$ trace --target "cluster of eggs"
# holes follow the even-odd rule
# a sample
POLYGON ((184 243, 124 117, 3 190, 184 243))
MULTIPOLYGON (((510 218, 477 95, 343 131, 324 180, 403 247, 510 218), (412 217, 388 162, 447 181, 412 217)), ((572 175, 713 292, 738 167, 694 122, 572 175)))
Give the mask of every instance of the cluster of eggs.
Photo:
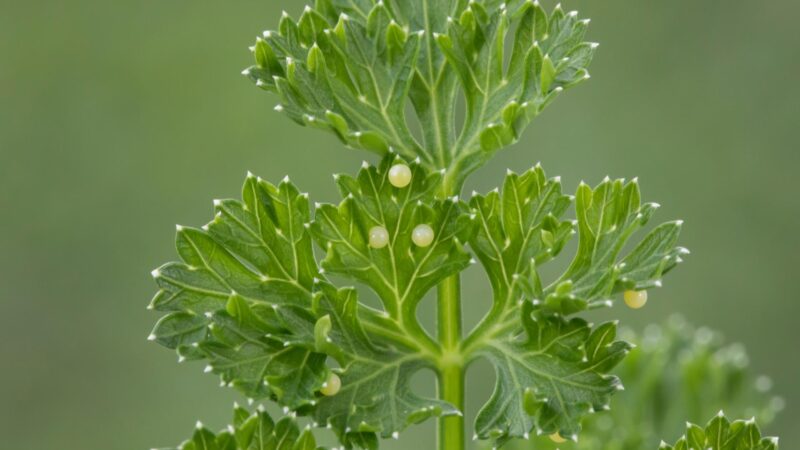
MULTIPOLYGON (((406 165, 401 163, 393 165, 390 169, 388 175, 389 182, 397 188, 405 188, 412 182, 412 170, 406 165)), ((427 224, 419 224, 414 229, 411 236, 412 242, 419 247, 427 247, 433 243, 435 236, 434 230, 427 224)), ((382 226, 376 226, 369 229, 368 238, 369 246, 375 249, 385 248, 389 243, 390 238, 388 230, 382 226)), ((642 308, 647 303, 647 291, 626 290, 623 295, 625 303, 632 309, 642 308)), ((335 373, 331 373, 320 391, 323 395, 328 396, 336 395, 341 387, 341 380, 335 373)), ((555 442, 562 443, 566 441, 560 434, 556 433, 549 437, 555 442)))
MULTIPOLYGON (((396 164, 390 168, 388 175, 389 182, 394 186, 398 188, 405 188, 412 182, 412 173, 410 168, 404 164, 396 164)), ((411 238, 415 245, 422 247, 426 247, 432 244, 435 236, 433 229, 427 224, 420 224, 414 228, 411 238)), ((388 245, 390 239, 388 231, 384 226, 375 226, 369 230, 368 238, 370 247, 377 249, 383 248, 388 245)), ((319 392, 325 396, 334 396, 340 391, 342 383, 340 377, 334 373, 330 373, 328 378, 322 386, 319 392)))
MULTIPOLYGON (((396 164, 390 168, 388 175, 388 179, 391 184, 398 188, 405 188, 411 183, 412 177, 411 169, 406 164, 396 164)), ((428 247, 434 242, 435 235, 434 231, 429 224, 419 224, 414 229, 411 236, 412 242, 419 247, 428 247)), ((389 244, 390 238, 388 230, 382 226, 375 226, 370 229, 368 235, 369 246, 375 249, 379 249, 383 248, 389 244)))

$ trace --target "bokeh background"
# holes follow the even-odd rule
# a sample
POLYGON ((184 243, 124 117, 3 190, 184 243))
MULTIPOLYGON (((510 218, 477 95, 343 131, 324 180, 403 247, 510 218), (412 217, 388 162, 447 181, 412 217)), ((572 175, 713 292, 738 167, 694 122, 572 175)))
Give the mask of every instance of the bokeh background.
MULTIPOLYGON (((262 29, 275 26, 282 7, 297 16, 302 2, 286 0, 233 1, 0 1, 0 7, 0 373, 0 447, 18 450, 75 449, 130 450, 178 444, 199 417, 215 428, 226 424, 235 393, 218 387, 217 378, 202 374, 202 365, 177 365, 173 353, 145 341, 156 316, 144 309, 155 290, 149 270, 176 257, 173 245, 174 223, 201 225, 211 217, 211 198, 236 197, 247 169, 274 181, 288 174, 317 200, 333 201, 332 171, 354 172, 366 154, 345 150, 331 136, 298 127, 272 110, 276 99, 256 89, 238 73, 252 61, 247 47, 262 29)), ((589 37, 602 43, 589 83, 567 93, 536 120, 520 143, 506 150, 471 179, 468 189, 488 190, 498 185, 507 167, 521 171, 538 161, 572 187, 583 179, 594 184, 605 176, 640 177, 646 199, 662 203, 659 219, 685 218, 684 244, 694 252, 642 311, 614 310, 625 324, 638 328, 677 312, 747 345, 754 371, 771 375, 788 408, 766 431, 781 436, 785 448, 796 448, 800 439, 800 305, 798 297, 800 198, 797 189, 800 113, 800 1, 784 0, 757 3, 731 0, 611 1, 568 0, 565 6, 593 19, 589 37)), ((467 320, 474 323, 488 302, 488 289, 479 275, 467 284, 467 320)), ((386 449, 433 448, 432 423, 412 430, 386 449)), ((488 395, 489 370, 479 366, 472 374, 470 406, 488 395)))

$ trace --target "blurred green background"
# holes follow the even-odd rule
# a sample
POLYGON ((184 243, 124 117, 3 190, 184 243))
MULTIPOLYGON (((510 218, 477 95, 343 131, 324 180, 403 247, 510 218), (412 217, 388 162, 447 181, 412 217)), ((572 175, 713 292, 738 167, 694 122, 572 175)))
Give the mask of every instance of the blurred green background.
MULTIPOLYGON (((1 1, 0 16, 0 359, 0 447, 18 450, 72 449, 125 450, 174 445, 187 436, 198 417, 215 428, 226 424, 235 395, 197 365, 177 365, 175 355, 145 340, 156 317, 144 309, 155 290, 149 270, 176 257, 173 245, 174 223, 201 225, 211 217, 211 198, 236 197, 247 169, 274 181, 287 174, 317 200, 333 201, 332 171, 355 171, 366 154, 345 150, 329 135, 298 127, 272 110, 276 99, 256 89, 238 73, 252 61, 247 47, 262 29, 275 26, 282 7, 297 17, 301 2, 267 0, 226 2, 199 0, 116 2, 84 0, 66 1, 1 1)), ((800 1, 780 0, 759 3, 723 0, 674 0, 666 2, 570 0, 564 6, 593 19, 589 38, 603 43, 592 68, 593 80, 563 96, 536 121, 519 144, 505 151, 471 179, 467 189, 488 190, 499 184, 507 166, 520 171, 540 160, 551 175, 561 174, 566 186, 599 181, 603 176, 640 177, 646 199, 663 203, 659 219, 685 218, 684 244, 694 252, 643 310, 634 313, 618 306, 612 313, 636 329, 677 312, 747 345, 755 372, 771 374, 788 407, 767 432, 781 435, 784 448, 796 448, 800 438, 800 305, 795 284, 800 263, 797 228, 800 223, 800 197, 794 187, 800 160, 797 140, 800 112, 800 1)), ((488 302, 488 289, 480 275, 468 281, 467 320, 474 324, 488 302)), ((432 424, 425 424, 385 448, 433 448, 432 424)), ((488 396, 489 369, 478 365, 471 375, 470 406, 488 396)))

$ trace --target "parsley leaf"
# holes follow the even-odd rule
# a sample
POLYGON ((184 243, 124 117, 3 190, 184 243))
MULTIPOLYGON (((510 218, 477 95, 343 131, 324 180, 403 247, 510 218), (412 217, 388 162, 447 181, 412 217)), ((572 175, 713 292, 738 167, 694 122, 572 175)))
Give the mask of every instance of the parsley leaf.
POLYGON ((388 180, 387 174, 391 165, 403 161, 388 156, 379 167, 364 166, 356 178, 345 175, 337 175, 337 183, 344 199, 338 206, 327 204, 318 205, 315 221, 312 230, 321 247, 327 249, 327 255, 321 266, 328 272, 347 276, 365 284, 378 294, 388 315, 399 323, 415 328, 417 324, 415 313, 417 306, 424 295, 445 278, 461 271, 469 265, 471 257, 462 247, 471 234, 473 227, 468 215, 468 207, 457 198, 437 199, 436 194, 441 181, 441 173, 427 174, 420 164, 412 164, 412 184, 402 189, 394 187, 388 180), (420 224, 429 225, 434 233, 434 239, 428 247, 415 246, 410 237, 414 228, 420 224), (368 241, 369 230, 375 227, 382 227, 389 233, 388 246, 379 249, 371 248, 368 241))
POLYGON ((232 200, 215 201, 215 219, 201 229, 178 227, 176 246, 183 262, 168 263, 152 273, 161 289, 151 303, 151 308, 169 313, 159 321, 150 338, 169 348, 177 349, 182 359, 208 359, 207 371, 219 373, 223 383, 235 387, 253 399, 272 397, 292 410, 311 403, 328 374, 324 354, 314 353, 312 339, 296 335, 297 323, 314 323, 311 314, 313 279, 317 271, 310 236, 306 226, 310 220, 308 198, 286 180, 277 187, 249 175, 243 187, 243 202, 232 200))
MULTIPOLYGON (((609 304, 614 294, 660 287, 662 276, 679 263, 686 250, 676 246, 680 222, 658 225, 628 252, 630 236, 647 225, 658 205, 641 203, 638 183, 606 180, 593 189, 582 183, 575 197, 563 194, 559 179, 548 179, 540 166, 522 175, 508 173, 502 191, 473 196, 468 205, 458 198, 466 178, 501 148, 517 141, 528 123, 565 89, 585 81, 596 46, 583 40, 589 22, 557 6, 549 15, 533 0, 420 0, 318 0, 295 21, 285 12, 276 31, 265 31, 252 48, 256 64, 243 71, 256 85, 281 97, 277 108, 298 123, 332 132, 345 144, 382 155, 379 167, 364 166, 357 176, 337 175, 336 180, 343 199, 339 204, 315 204, 313 215, 307 198, 287 179, 276 186, 249 175, 241 200, 215 201, 216 218, 201 229, 178 227, 177 247, 181 260, 153 271, 160 289, 150 306, 163 313, 150 338, 177 351, 182 360, 207 360, 207 370, 254 399, 269 398, 293 412, 313 418, 317 425, 329 425, 346 448, 376 448, 378 441, 432 416, 462 415, 464 370, 475 358, 486 357, 498 371, 495 391, 476 418, 476 437, 501 443, 534 432, 576 437, 582 417, 608 405, 610 395, 622 386, 610 372, 632 347, 616 338, 616 322, 594 326, 573 315, 609 304), (492 310, 466 338, 461 339, 459 275, 473 261, 472 250, 492 281, 492 310), (438 341, 423 328, 416 316, 419 303, 435 287, 440 285, 440 325, 438 341), (578 249, 570 267, 559 278, 545 283, 539 268, 562 252, 573 234, 578 234, 578 249), (425 398, 412 392, 411 379, 420 369, 439 373, 444 399, 425 398), (333 286, 342 279, 374 291, 381 304, 377 309, 359 301, 356 288, 333 286), (389 174, 398 164, 411 184, 393 182, 389 174), (321 246, 325 259, 317 263, 313 242, 321 246), (574 200, 576 220, 564 218, 574 200)), ((452 418, 442 421, 442 439, 454 439, 460 448, 464 421, 452 418)), ((230 446, 211 433, 198 430, 196 445, 230 446)))
POLYGON ((589 78, 587 68, 597 44, 582 42, 589 20, 579 20, 575 12, 565 13, 559 6, 549 15, 534 1, 501 1, 468 2, 461 0, 407 2, 396 0, 319 0, 315 8, 307 7, 297 22, 284 13, 277 31, 265 31, 252 48, 257 63, 243 72, 259 87, 278 94, 282 102, 277 108, 298 123, 330 131, 347 145, 384 155, 393 150, 409 160, 419 158, 428 171, 446 169, 446 184, 460 186, 466 176, 486 162, 495 151, 518 140, 527 123, 564 90, 589 78), (466 119, 462 125, 454 112, 460 97, 465 99, 466 119), (419 136, 413 131, 415 119, 421 124, 419 136), (407 105, 413 110, 413 118, 406 115, 407 105))
POLYGON ((501 443, 511 437, 528 437, 530 432, 551 434, 557 433, 575 440, 582 416, 596 410, 607 408, 612 393, 621 388, 618 378, 605 374, 626 355, 631 347, 626 343, 614 340, 617 326, 613 323, 606 323, 593 330, 584 320, 575 318, 569 320, 558 317, 534 317, 532 303, 524 302, 521 313, 525 335, 523 341, 511 337, 491 339, 478 353, 488 358, 496 370, 498 380, 493 394, 476 419, 476 434, 481 439, 492 438, 501 443))
POLYGON ((461 414, 450 405, 440 400, 420 397, 413 392, 411 384, 412 375, 424 368, 433 369, 434 359, 423 351, 415 351, 396 347, 391 337, 374 335, 365 330, 359 317, 357 295, 354 289, 348 288, 338 290, 328 283, 320 283, 317 299, 317 312, 322 315, 316 325, 316 332, 318 349, 332 355, 340 365, 341 390, 334 396, 320 398, 313 414, 314 419, 320 423, 330 424, 344 443, 352 441, 354 432, 358 438, 365 433, 380 433, 383 438, 395 437, 410 424, 419 423, 429 418, 444 415, 461 414))
POLYGON ((265 410, 261 409, 252 414, 240 407, 235 406, 233 423, 218 433, 214 433, 199 422, 192 437, 178 446, 175 450, 326 450, 322 447, 317 447, 315 438, 309 427, 301 431, 293 417, 283 417, 276 423, 265 410))
POLYGON ((609 372, 630 350, 630 344, 616 340, 616 323, 607 323, 593 328, 582 319, 567 317, 588 308, 603 305, 610 295, 623 289, 659 286, 661 276, 679 262, 684 250, 674 245, 680 227, 678 223, 669 223, 656 228, 625 257, 618 256, 631 235, 645 224, 656 208, 652 204, 640 205, 638 183, 606 180, 593 190, 582 183, 576 197, 577 222, 563 218, 573 198, 562 194, 559 178, 548 179, 540 166, 521 175, 509 172, 501 192, 495 191, 485 196, 474 194, 471 202, 478 227, 470 242, 491 280, 494 296, 492 309, 464 343, 466 353, 488 358, 496 369, 497 383, 494 394, 476 418, 476 435, 483 439, 492 438, 501 443, 512 437, 526 437, 533 431, 575 438, 583 415, 608 407, 609 396, 622 386, 609 372), (537 269, 563 250, 574 229, 579 235, 579 245, 574 261, 563 275, 549 285, 544 285, 537 269))
MULTIPOLYGON (((643 448, 652 448, 665 436, 677 435, 682 428, 681 419, 695 420, 711 416, 721 408, 737 417, 757 417, 761 425, 769 424, 782 408, 783 400, 769 392, 771 383, 765 376, 755 377, 747 363, 748 357, 741 345, 726 343, 720 334, 703 327, 694 328, 681 318, 676 316, 659 325, 648 325, 642 334, 622 329, 621 336, 637 345, 614 371, 625 383, 626 389, 615 396, 610 410, 588 416, 583 422, 579 440, 569 448, 585 450, 639 450, 643 448)), ((520 450, 533 448, 553 450, 564 447, 547 436, 531 437, 531 441, 517 440, 505 448, 520 450)))
POLYGON ((665 223, 649 233, 634 250, 620 260, 619 255, 632 235, 646 225, 659 206, 653 203, 641 204, 638 181, 611 180, 607 178, 594 189, 583 183, 579 186, 576 198, 576 206, 579 241, 579 247, 572 264, 560 278, 541 293, 546 307, 567 315, 588 308, 600 307, 609 304, 611 295, 629 289, 638 290, 661 286, 661 276, 674 267, 688 251, 675 245, 682 225, 681 221, 665 223))
POLYGON ((673 447, 662 441, 658 449, 669 450, 688 450, 693 448, 711 450, 778 450, 778 438, 772 437, 762 437, 761 432, 754 418, 746 421, 740 420, 730 422, 720 410, 720 413, 703 428, 697 425, 687 423, 686 433, 673 447))
POLYGON ((377 433, 384 437, 394 436, 411 424, 436 416, 461 413, 443 401, 418 397, 410 388, 411 377, 421 369, 434 369, 440 349, 416 321, 416 307, 424 295, 441 280, 465 268, 471 261, 461 243, 469 240, 473 227, 466 204, 454 198, 438 200, 435 193, 442 174, 428 174, 419 164, 412 164, 412 183, 402 191, 387 182, 389 167, 405 161, 390 156, 378 167, 365 166, 356 178, 344 176, 337 177, 344 199, 340 206, 318 205, 312 222, 307 196, 286 180, 276 187, 250 175, 245 183, 242 202, 233 200, 215 201, 215 220, 200 229, 179 227, 177 245, 183 261, 165 265, 153 272, 160 289, 150 306, 165 313, 150 337, 161 344, 177 350, 182 359, 206 359, 207 370, 219 374, 223 384, 237 388, 253 399, 272 398, 287 409, 312 416, 317 424, 330 425, 347 447, 374 448, 377 433), (358 302, 354 288, 337 289, 325 278, 329 274, 341 275, 375 289, 386 308, 379 312, 358 302), (336 395, 326 397, 320 393, 331 371, 325 361, 332 356, 340 366, 333 371, 341 376, 342 388, 336 395), (369 247, 366 237, 371 226, 382 226, 391 234, 386 246, 378 250, 369 247), (411 230, 420 223, 428 224, 436 234, 427 246, 412 243, 411 230), (311 244, 312 234, 328 253, 318 270, 311 244))
POLYGON ((326 204, 317 205, 315 221, 311 229, 320 246, 328 251, 322 265, 326 273, 343 276, 366 285, 377 294, 384 310, 373 316, 363 307, 359 313, 357 296, 353 289, 336 290, 329 283, 319 282, 317 338, 318 348, 334 357, 341 366, 342 391, 334 397, 321 399, 315 413, 316 420, 333 423, 335 430, 380 432, 383 437, 394 436, 408 425, 430 417, 460 413, 450 405, 437 400, 417 397, 410 389, 411 377, 422 368, 434 369, 440 349, 417 322, 416 309, 425 294, 446 277, 459 272, 469 265, 470 257, 460 244, 470 238, 473 228, 466 204, 455 198, 440 200, 436 197, 442 174, 428 172, 418 163, 411 163, 411 184, 399 189, 387 181, 391 165, 406 163, 401 159, 390 155, 377 168, 365 164, 355 178, 345 175, 335 176, 344 200, 338 206, 326 204), (418 246, 411 240, 412 230, 420 224, 429 225, 435 234, 428 246, 418 246), (370 246, 368 235, 375 226, 387 231, 388 241, 381 249, 370 246), (369 330, 360 322, 365 315, 372 318, 369 330))

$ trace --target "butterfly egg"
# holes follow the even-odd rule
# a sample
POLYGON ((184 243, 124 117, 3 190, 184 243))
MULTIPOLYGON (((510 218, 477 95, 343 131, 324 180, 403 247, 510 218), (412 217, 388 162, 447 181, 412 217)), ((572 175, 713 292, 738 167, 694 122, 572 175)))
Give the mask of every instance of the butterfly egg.
POLYGON ((648 295, 646 290, 639 291, 631 290, 625 291, 623 296, 624 300, 628 307, 635 309, 639 309, 643 307, 647 303, 648 295))
POLYGON ((557 432, 552 434, 549 437, 553 442, 558 443, 563 443, 568 442, 557 432))
POLYGON ((369 246, 373 248, 378 249, 385 247, 389 242, 389 235, 388 231, 385 227, 379 226, 374 226, 369 231, 369 246))
POLYGON ((412 177, 411 169, 407 165, 403 164, 396 164, 390 168, 388 176, 390 183, 394 186, 398 188, 403 188, 409 185, 411 181, 412 177))
POLYGON ((325 396, 332 396, 336 395, 339 391, 341 387, 341 380, 338 375, 334 373, 330 373, 329 377, 320 390, 320 393, 325 396))
POLYGON ((428 224, 422 224, 415 227, 412 233, 412 240, 414 244, 420 247, 428 247, 433 242, 435 235, 433 230, 428 224))

